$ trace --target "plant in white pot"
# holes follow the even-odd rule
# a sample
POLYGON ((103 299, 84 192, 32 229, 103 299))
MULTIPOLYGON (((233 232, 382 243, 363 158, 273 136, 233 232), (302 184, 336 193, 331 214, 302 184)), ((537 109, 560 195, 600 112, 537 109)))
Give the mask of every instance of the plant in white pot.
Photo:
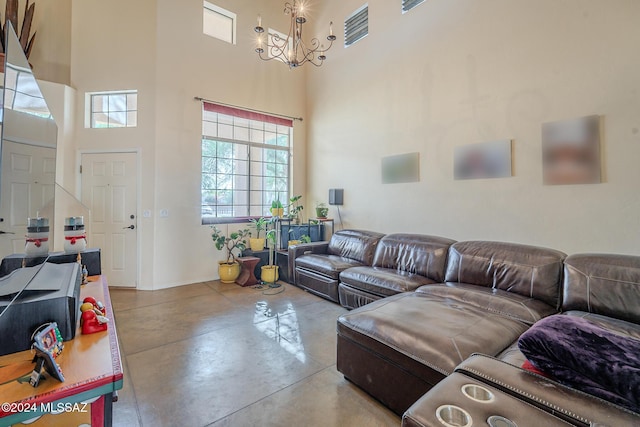
POLYGON ((265 231, 268 223, 267 218, 261 217, 257 219, 251 219, 250 221, 252 225, 256 232, 256 237, 254 238, 252 233, 250 240, 250 244, 251 250, 255 252, 263 250, 265 247, 265 238, 260 238, 261 231, 265 231))
POLYGON ((261 267, 261 280, 266 283, 274 284, 278 279, 278 266, 274 265, 274 253, 276 245, 276 238, 277 234, 275 229, 270 229, 266 234, 267 245, 269 249, 269 265, 261 267))
POLYGON ((244 229, 232 232, 227 236, 220 230, 216 227, 212 226, 213 231, 211 236, 217 250, 227 249, 227 257, 225 261, 219 261, 219 274, 221 282, 226 283, 234 283, 240 275, 240 265, 236 256, 234 250, 242 251, 246 249, 247 243, 247 239, 250 235, 249 229, 244 229))

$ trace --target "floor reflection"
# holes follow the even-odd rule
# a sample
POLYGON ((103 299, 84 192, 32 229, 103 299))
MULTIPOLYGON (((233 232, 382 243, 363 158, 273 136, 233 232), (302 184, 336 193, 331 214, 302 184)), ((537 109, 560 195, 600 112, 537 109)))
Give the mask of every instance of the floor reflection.
POLYGON ((281 312, 277 312, 272 309, 267 301, 258 301, 256 305, 254 316, 254 326, 268 337, 275 340, 285 350, 293 355, 302 363, 306 363, 306 356, 304 352, 304 347, 300 333, 298 320, 296 311, 291 303, 287 304, 285 310, 281 312))

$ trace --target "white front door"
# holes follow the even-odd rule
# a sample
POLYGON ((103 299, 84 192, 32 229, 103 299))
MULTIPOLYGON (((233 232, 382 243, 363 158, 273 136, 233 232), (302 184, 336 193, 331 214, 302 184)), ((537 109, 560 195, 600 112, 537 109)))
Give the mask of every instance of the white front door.
POLYGON ((136 287, 138 274, 137 269, 137 228, 138 224, 137 199, 137 153, 100 153, 98 154, 82 154, 81 193, 82 203, 91 209, 91 216, 88 239, 88 246, 101 248, 102 271, 111 286, 136 287))
MULTIPOLYGON (((2 142, 2 175, 0 193, 0 260, 8 255, 16 253, 24 253, 27 218, 37 216, 53 200, 55 189, 54 185, 56 160, 56 149, 13 142, 6 140, 2 142)), ((50 217, 50 226, 53 227, 53 219, 50 217)))

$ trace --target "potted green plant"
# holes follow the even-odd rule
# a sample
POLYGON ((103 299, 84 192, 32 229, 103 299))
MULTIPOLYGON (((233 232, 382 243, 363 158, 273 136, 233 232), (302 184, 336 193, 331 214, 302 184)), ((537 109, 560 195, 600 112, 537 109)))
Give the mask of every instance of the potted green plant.
POLYGON ((324 202, 317 204, 315 210, 316 208, 316 214, 317 218, 322 219, 328 218, 327 217, 329 211, 329 209, 327 206, 324 202))
POLYGON ((220 280, 224 283, 234 283, 237 279, 240 273, 240 265, 234 252, 234 250, 242 251, 246 249, 247 239, 250 235, 249 229, 244 229, 232 232, 227 236, 220 230, 216 226, 212 226, 213 231, 211 236, 217 250, 227 249, 227 258, 223 261, 219 261, 219 272, 220 280))
POLYGON ((298 195, 290 198, 289 203, 290 201, 289 210, 289 217, 295 220, 295 224, 300 224, 301 220, 300 215, 304 207, 300 203, 302 196, 298 195))
POLYGON ((261 232, 266 230, 267 222, 267 218, 261 217, 257 219, 251 219, 250 221, 252 225, 256 232, 256 236, 254 239, 253 234, 250 240, 250 247, 252 251, 260 251, 264 249, 265 245, 265 238, 260 238, 261 232))
POLYGON ((302 235, 300 238, 301 243, 311 243, 311 237, 307 235, 302 235))
POLYGON ((284 208, 282 204, 278 198, 277 200, 273 201, 272 200, 271 208, 270 210, 273 217, 283 217, 284 215, 284 208))
POLYGON ((269 265, 261 267, 261 281, 268 283, 275 283, 278 279, 278 266, 274 265, 274 253, 276 245, 277 236, 275 228, 267 231, 266 236, 267 243, 269 250, 269 265))

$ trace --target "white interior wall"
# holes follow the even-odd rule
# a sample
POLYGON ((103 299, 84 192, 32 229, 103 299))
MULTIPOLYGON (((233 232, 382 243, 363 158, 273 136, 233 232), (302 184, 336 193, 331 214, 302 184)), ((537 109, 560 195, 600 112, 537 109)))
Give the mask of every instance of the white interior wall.
MULTIPOLYGON (((290 70, 281 63, 260 61, 254 51, 256 16, 261 13, 264 25, 271 25, 283 31, 288 22, 282 12, 282 3, 278 0, 249 1, 215 0, 215 4, 237 14, 237 44, 232 45, 202 34, 202 1, 175 2, 170 0, 157 0, 156 130, 155 197, 157 210, 168 209, 169 218, 157 218, 155 232, 154 289, 218 278, 217 261, 224 259, 224 254, 215 250, 210 235, 210 227, 201 225, 201 103, 193 99, 198 97, 239 106, 298 117, 306 115, 305 79, 303 70, 290 70)), ((306 186, 305 161, 306 121, 294 124, 294 194, 303 193, 306 186)), ((243 227, 247 225, 233 225, 222 229, 243 227)))
MULTIPOLYGON (((392 232, 406 231, 441 235, 461 240, 480 239, 512 241, 553 247, 570 253, 592 251, 640 254, 640 224, 640 169, 636 166, 640 153, 640 56, 636 42, 640 37, 640 2, 629 0, 565 0, 478 0, 427 1, 403 16, 399 1, 369 0, 370 35, 347 49, 339 45, 331 50, 323 71, 308 76, 308 196, 326 201, 328 188, 345 188, 345 204, 342 209, 345 226, 392 232), (542 186, 541 123, 593 114, 604 115, 602 152, 604 182, 596 185, 542 186), (506 179, 453 181, 453 150, 458 145, 513 138, 514 176, 506 179), (419 151, 421 158, 421 183, 381 185, 381 157, 419 151)), ((357 0, 316 3, 317 22, 340 22, 364 2, 357 0)))
MULTIPOLYGON (((138 267, 140 280, 138 285, 140 289, 152 289, 154 281, 155 198, 156 104, 156 0, 112 0, 107 2, 100 0, 72 0, 71 86, 77 90, 75 118, 76 161, 78 165, 82 152, 139 151, 140 181, 138 191, 141 210, 138 214, 138 228, 141 257, 138 267), (121 90, 138 89, 138 126, 134 128, 95 129, 85 128, 85 96, 87 92, 121 90), (151 218, 142 218, 142 210, 149 210, 154 213, 151 218)), ((75 196, 80 199, 80 175, 76 175, 75 196)))

